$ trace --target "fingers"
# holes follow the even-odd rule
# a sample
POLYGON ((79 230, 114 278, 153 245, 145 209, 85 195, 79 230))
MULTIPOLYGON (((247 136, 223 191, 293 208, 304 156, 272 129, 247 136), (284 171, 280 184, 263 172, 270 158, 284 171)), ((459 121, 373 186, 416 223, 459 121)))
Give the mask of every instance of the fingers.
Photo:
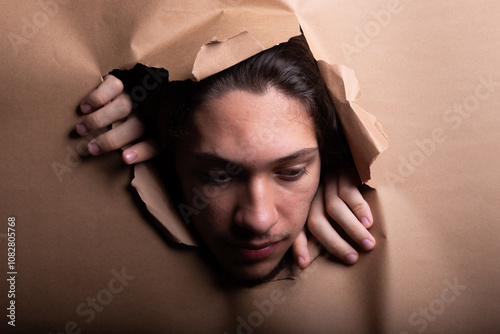
POLYGON ((130 98, 127 94, 123 93, 113 100, 91 113, 82 118, 76 126, 76 131, 81 135, 85 135, 89 132, 102 129, 117 121, 126 117, 132 112, 132 102, 130 98))
POLYGON ((122 152, 122 157, 123 161, 127 164, 131 164, 138 163, 148 160, 158 155, 160 150, 156 144, 153 140, 146 140, 133 145, 122 152))
MULTIPOLYGON (((142 137, 145 131, 145 127, 141 120, 139 120, 134 114, 124 122, 111 130, 100 135, 89 142, 87 146, 89 153, 96 156, 106 152, 109 152, 120 148, 142 137)), ((145 155, 142 152, 141 155, 145 155)))
POLYGON ((81 102, 80 106, 80 110, 85 114, 89 113, 100 108, 122 93, 124 88, 123 84, 120 80, 115 77, 111 75, 104 76, 104 81, 100 84, 98 88, 93 91, 81 102))
POLYGON ((292 253, 296 263, 299 269, 303 270, 311 263, 309 251, 307 245, 307 237, 304 230, 302 230, 292 245, 292 253))
POLYGON ((358 259, 358 254, 354 248, 336 232, 330 223, 325 209, 325 205, 322 186, 320 187, 311 205, 307 224, 310 231, 327 250, 335 256, 349 264, 354 264, 358 259))
POLYGON ((351 173, 350 174, 344 173, 339 176, 338 185, 338 195, 347 205, 362 224, 366 228, 370 228, 373 224, 373 217, 370 208, 368 204, 365 200, 357 187, 358 182, 356 177, 351 173))
MULTIPOLYGON (((356 186, 347 180, 342 184, 342 188, 339 187, 340 183, 336 177, 328 178, 325 187, 325 207, 329 216, 334 219, 351 238, 365 250, 371 250, 375 245, 375 239, 363 225, 355 214, 351 211, 350 207, 357 210, 358 214, 366 215, 369 210, 365 209, 368 205, 364 200, 356 186)), ((365 216, 360 217, 370 219, 365 216)), ((372 221, 370 212, 369 216, 372 221)))
MULTIPOLYGON (((85 135, 90 132, 99 130, 103 130, 111 124, 115 124, 122 119, 127 119, 112 129, 98 136, 90 141, 87 146, 89 153, 96 156, 101 154, 119 149, 134 142, 143 136, 145 132, 145 125, 137 116, 131 115, 133 107, 131 99, 127 94, 123 92, 124 87, 122 81, 111 75, 104 77, 104 81, 81 102, 80 109, 85 115, 76 126, 77 133, 81 135, 85 135)), ((132 164, 142 162, 152 158, 159 154, 159 150, 158 145, 151 139, 134 144, 123 151, 122 156, 123 161, 128 164, 132 164)))

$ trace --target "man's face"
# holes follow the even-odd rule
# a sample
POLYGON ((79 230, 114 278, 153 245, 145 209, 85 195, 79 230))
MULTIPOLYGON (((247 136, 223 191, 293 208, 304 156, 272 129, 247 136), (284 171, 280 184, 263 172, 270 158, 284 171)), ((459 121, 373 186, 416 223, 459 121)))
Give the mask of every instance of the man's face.
POLYGON ((195 228, 215 257, 228 272, 241 279, 250 280, 262 278, 275 269, 304 226, 312 199, 317 189, 320 176, 320 157, 313 121, 304 105, 294 98, 289 97, 274 88, 263 94, 256 94, 244 91, 231 91, 197 109, 189 125, 187 138, 177 146, 176 165, 183 192, 184 204, 192 208, 190 219, 195 228))

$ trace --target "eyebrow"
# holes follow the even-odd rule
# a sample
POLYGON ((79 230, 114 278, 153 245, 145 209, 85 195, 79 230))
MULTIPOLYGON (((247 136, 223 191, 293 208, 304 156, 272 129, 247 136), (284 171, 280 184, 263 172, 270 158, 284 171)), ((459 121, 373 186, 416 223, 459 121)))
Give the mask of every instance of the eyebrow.
MULTIPOLYGON (((278 158, 270 162, 271 165, 281 164, 295 160, 312 154, 318 152, 318 147, 313 147, 309 148, 305 148, 292 153, 286 156, 278 158)), ((223 157, 221 157, 215 154, 206 152, 193 152, 194 158, 198 160, 203 160, 216 163, 225 164, 230 163, 235 164, 239 164, 239 163, 223 157)))

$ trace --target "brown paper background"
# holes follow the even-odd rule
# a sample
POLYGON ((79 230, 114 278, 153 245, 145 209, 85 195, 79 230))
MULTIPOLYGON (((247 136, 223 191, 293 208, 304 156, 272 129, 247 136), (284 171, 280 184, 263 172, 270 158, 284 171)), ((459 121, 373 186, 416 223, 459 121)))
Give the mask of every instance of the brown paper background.
POLYGON ((491 87, 490 95, 476 89, 486 77, 500 83, 499 4, 493 0, 428 2, 406 0, 394 1, 314 1, 262 2, 273 13, 255 9, 261 2, 230 0, 223 2, 174 1, 138 3, 130 1, 68 1, 15 53, 6 35, 11 32, 21 35, 23 18, 32 19, 41 8, 37 1, 2 4, 0 49, 1 97, 0 125, 2 157, 0 178, 1 190, 1 274, 2 332, 25 333, 60 333, 73 321, 83 333, 237 333, 238 319, 259 321, 257 305, 281 292, 280 302, 252 328, 255 333, 496 333, 499 329, 498 309, 500 305, 499 217, 494 210, 500 200, 498 176, 500 84, 491 87), (131 168, 122 165, 119 153, 79 161, 74 154, 85 142, 68 134, 79 119, 75 109, 81 99, 99 83, 100 75, 114 68, 131 66, 138 60, 153 66, 161 65, 173 70, 173 77, 189 74, 190 68, 174 66, 179 59, 194 59, 199 47, 217 35, 219 41, 247 30, 267 47, 283 39, 295 19, 294 11, 318 58, 354 68, 363 94, 356 102, 379 119, 390 139, 390 148, 379 157, 371 171, 375 190, 366 193, 375 213, 377 249, 361 256, 358 264, 349 267, 321 258, 294 281, 278 281, 253 288, 221 289, 194 250, 172 248, 139 207, 130 188, 131 168), (7 216, 16 216, 17 225, 16 329, 6 325, 7 285, 5 280, 7 216), (75 309, 88 298, 104 295, 114 271, 122 270, 135 277, 88 323, 75 309), (455 105, 469 107, 470 115, 459 124, 443 119, 455 105), (437 130, 447 137, 425 154, 416 142, 427 142, 437 130), (52 165, 55 161, 70 167, 59 182, 52 165), (390 21, 378 23, 380 13, 391 9, 390 21), (467 288, 451 294, 446 282, 467 288), (401 169, 403 161, 416 161, 411 171, 401 169), (400 176, 399 182, 390 182, 387 175, 400 176), (245 13, 235 19, 236 6, 245 13), (281 27, 269 33, 271 23, 281 27), (183 39, 198 42, 183 45, 183 39))

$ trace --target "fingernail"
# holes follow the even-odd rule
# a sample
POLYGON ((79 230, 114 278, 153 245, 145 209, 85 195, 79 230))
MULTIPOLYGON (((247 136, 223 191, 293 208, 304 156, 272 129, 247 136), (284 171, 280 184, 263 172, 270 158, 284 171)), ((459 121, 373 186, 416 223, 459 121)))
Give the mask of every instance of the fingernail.
POLYGON ((88 104, 82 104, 80 108, 83 114, 84 113, 89 113, 91 110, 91 106, 88 104))
POLYGON ((129 164, 134 163, 137 158, 137 153, 134 151, 129 151, 124 154, 124 159, 127 164, 129 164))
POLYGON ((362 217, 360 220, 362 224, 365 228, 369 228, 370 227, 370 223, 367 217, 362 217))
POLYGON ((374 246, 374 245, 373 241, 368 239, 364 239, 363 241, 362 239, 361 245, 363 249, 367 250, 371 250, 374 246))
POLYGON ((83 123, 78 123, 76 126, 76 130, 78 134, 82 136, 87 134, 88 132, 87 128, 86 127, 83 123))
POLYGON ((88 150, 90 154, 95 155, 96 155, 100 154, 101 151, 98 145, 94 142, 89 142, 88 146, 88 150))
POLYGON ((349 264, 353 264, 357 261, 358 257, 356 254, 352 253, 348 255, 345 258, 345 262, 349 264))

